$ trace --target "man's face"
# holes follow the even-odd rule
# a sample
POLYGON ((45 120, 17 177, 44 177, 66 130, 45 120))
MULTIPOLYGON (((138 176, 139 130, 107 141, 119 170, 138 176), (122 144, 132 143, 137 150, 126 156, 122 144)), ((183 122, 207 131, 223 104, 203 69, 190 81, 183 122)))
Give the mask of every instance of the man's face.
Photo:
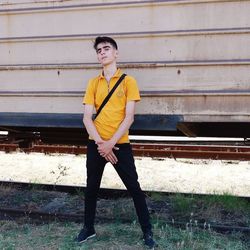
POLYGON ((111 64, 115 62, 116 62, 117 56, 118 56, 118 52, 111 44, 107 42, 108 43, 101 43, 97 45, 97 51, 96 49, 98 61, 104 66, 110 65, 111 64))

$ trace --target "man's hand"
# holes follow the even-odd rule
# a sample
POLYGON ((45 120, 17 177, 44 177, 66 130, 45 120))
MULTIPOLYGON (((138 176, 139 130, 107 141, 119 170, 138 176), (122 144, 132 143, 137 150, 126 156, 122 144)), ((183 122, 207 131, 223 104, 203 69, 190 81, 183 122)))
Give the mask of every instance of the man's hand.
POLYGON ((118 160, 113 151, 112 151, 105 157, 106 161, 110 162, 111 164, 115 164, 119 161, 118 160))
POLYGON ((119 150, 119 148, 115 147, 113 143, 110 141, 107 141, 101 140, 96 142, 97 146, 98 144, 98 151, 102 157, 104 157, 107 161, 113 163, 111 164, 115 164, 119 161, 118 160, 113 151, 113 149, 115 150, 119 150))
POLYGON ((113 149, 117 150, 120 148, 115 147, 114 143, 113 142, 109 140, 110 141, 105 141, 97 142, 98 148, 98 152, 99 152, 101 156, 105 157, 111 153, 113 149))

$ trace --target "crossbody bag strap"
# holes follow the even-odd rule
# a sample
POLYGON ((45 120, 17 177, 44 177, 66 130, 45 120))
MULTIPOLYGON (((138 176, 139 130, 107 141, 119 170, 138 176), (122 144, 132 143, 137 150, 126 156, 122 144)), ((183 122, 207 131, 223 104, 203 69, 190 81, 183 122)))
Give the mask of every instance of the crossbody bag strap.
POLYGON ((108 101, 116 89, 122 81, 125 78, 126 74, 122 74, 122 75, 118 80, 112 89, 105 98, 100 106, 100 107, 97 112, 94 119, 96 119, 98 115, 99 115, 101 111, 108 101))

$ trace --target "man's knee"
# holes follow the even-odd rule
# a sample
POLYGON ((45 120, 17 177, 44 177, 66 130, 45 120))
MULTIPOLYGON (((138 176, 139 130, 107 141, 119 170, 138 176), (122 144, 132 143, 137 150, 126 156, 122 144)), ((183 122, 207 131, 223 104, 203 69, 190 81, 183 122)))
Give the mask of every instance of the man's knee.
POLYGON ((131 195, 139 196, 142 195, 144 196, 144 193, 142 191, 140 186, 138 182, 132 185, 128 185, 127 188, 127 189, 131 195))

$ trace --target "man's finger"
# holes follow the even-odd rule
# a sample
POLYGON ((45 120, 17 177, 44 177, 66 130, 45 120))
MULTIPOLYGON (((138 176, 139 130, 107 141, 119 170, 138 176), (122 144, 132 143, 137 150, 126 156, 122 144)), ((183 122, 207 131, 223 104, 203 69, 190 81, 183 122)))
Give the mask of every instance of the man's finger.
POLYGON ((106 158, 108 162, 110 162, 111 164, 115 164, 114 163, 113 159, 109 156, 106 157, 106 158))
POLYGON ((113 164, 116 164, 118 160, 117 159, 113 152, 111 152, 111 153, 107 155, 107 159, 113 164))
POLYGON ((116 164, 118 160, 114 153, 112 151, 110 154, 112 158, 113 162, 113 164, 116 164))
POLYGON ((95 142, 95 144, 99 146, 105 142, 99 141, 101 142, 95 142))
POLYGON ((107 161, 113 163, 113 160, 111 156, 109 155, 105 155, 107 156, 103 156, 106 160, 107 161))

